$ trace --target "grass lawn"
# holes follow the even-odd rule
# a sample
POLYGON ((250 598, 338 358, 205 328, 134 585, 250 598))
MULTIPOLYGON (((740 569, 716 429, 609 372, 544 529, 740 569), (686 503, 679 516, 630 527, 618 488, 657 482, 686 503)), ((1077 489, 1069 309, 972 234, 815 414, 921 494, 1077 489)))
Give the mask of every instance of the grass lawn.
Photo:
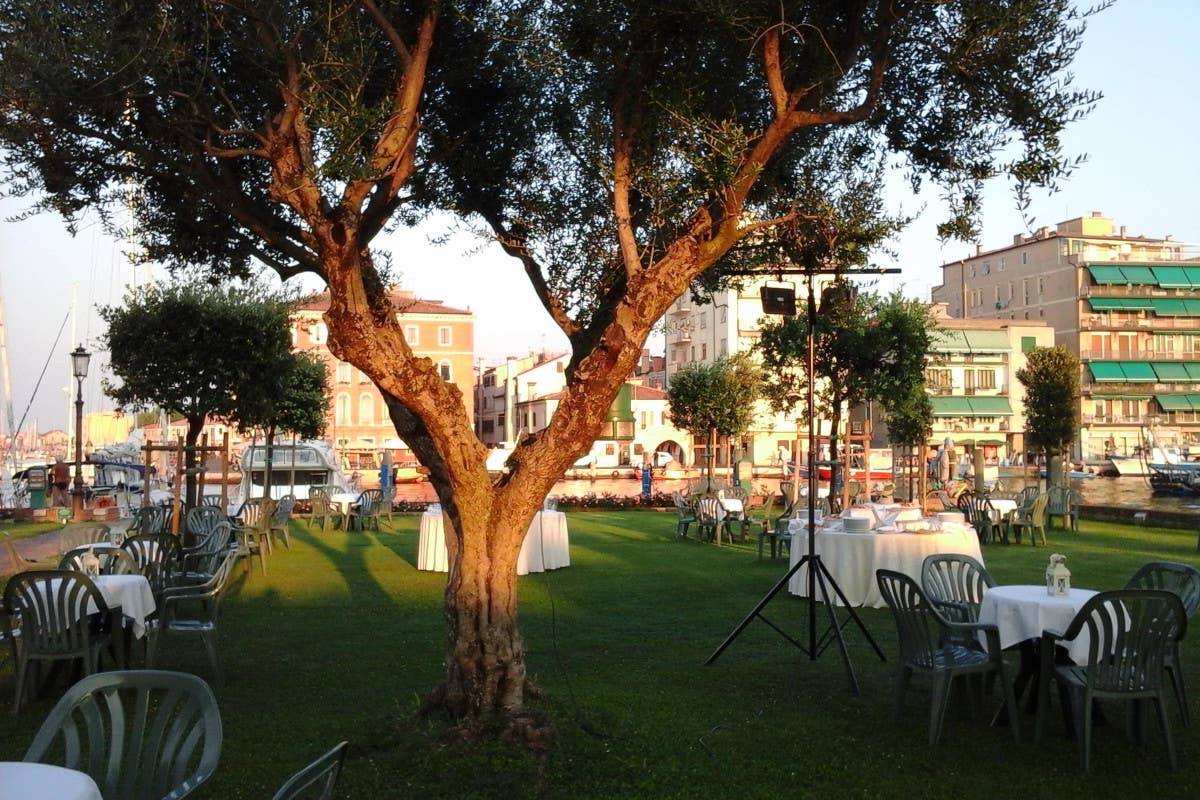
MULTIPOLYGON (((1025 742, 1014 746, 1009 731, 969 717, 964 703, 952 703, 940 746, 927 746, 929 682, 915 678, 903 721, 890 714, 893 664, 879 662, 855 630, 848 634, 863 693, 852 697, 835 649, 810 662, 771 629, 756 621, 712 667, 701 663, 785 570, 784 561, 757 560, 753 544, 721 548, 675 539, 675 514, 636 512, 569 512, 572 567, 518 578, 529 673, 546 695, 532 704, 557 725, 557 743, 544 762, 524 750, 495 744, 472 746, 440 738, 437 725, 414 717, 421 698, 441 678, 445 631, 440 611, 446 575, 415 571, 418 517, 406 515, 382 533, 313 532, 294 522, 291 550, 268 558, 268 574, 239 578, 223 608, 220 649, 227 682, 216 689, 224 721, 225 745, 217 775, 197 797, 268 798, 285 777, 343 738, 351 744, 338 795, 356 798, 821 798, 1108 797, 1197 797, 1200 781, 1200 631, 1192 631, 1182 646, 1196 727, 1183 729, 1172 699, 1169 707, 1182 769, 1170 774, 1156 724, 1148 719, 1146 744, 1139 750, 1127 739, 1120 710, 1095 734, 1092 775, 1084 776, 1056 712, 1042 745, 1032 745, 1032 717, 1023 717, 1025 742)), ((1051 548, 988 545, 986 563, 999 583, 1039 583, 1050 551, 1066 553, 1075 586, 1117 588, 1145 560, 1166 559, 1198 564, 1195 533, 1083 522, 1080 534, 1050 530, 1051 548)), ((54 698, 38 701, 17 718, 0 708, 0 760, 19 759, 54 698)), ((199 641, 165 639, 160 666, 210 675, 199 641)), ((767 609, 770 619, 802 637, 804 602, 783 594, 767 609)), ((895 632, 887 610, 864 609, 863 618, 891 660, 895 653, 895 632)), ((0 666, 0 702, 11 703, 11 665, 0 666)))

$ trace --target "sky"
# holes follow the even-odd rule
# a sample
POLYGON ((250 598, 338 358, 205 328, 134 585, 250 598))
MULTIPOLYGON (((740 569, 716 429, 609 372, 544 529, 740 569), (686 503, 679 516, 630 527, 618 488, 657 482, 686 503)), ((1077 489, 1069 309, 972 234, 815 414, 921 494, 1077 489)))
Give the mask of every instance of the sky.
MULTIPOLYGON (((1099 90, 1104 95, 1091 115, 1068 129, 1063 139, 1066 154, 1087 154, 1088 160, 1053 194, 1037 193, 1023 221, 1009 185, 1001 179, 988 184, 984 198, 980 242, 986 250, 1009 245, 1013 235, 1100 210, 1133 235, 1165 236, 1200 244, 1200 159, 1196 150, 1200 135, 1200 73, 1191 54, 1200 40, 1200 4, 1194 0, 1122 0, 1092 19, 1072 70, 1076 86, 1099 90)), ((135 272, 123 255, 124 245, 104 236, 93 219, 83 219, 74 238, 60 219, 46 214, 18 221, 11 219, 28 205, 22 199, 0 198, 0 288, 10 361, 14 412, 23 430, 65 428, 75 392, 67 355, 79 342, 95 353, 103 331, 95 307, 120 303, 127 286, 162 277, 135 272)), ((542 310, 517 263, 464 230, 437 244, 449 221, 443 218, 416 229, 406 229, 378 238, 375 246, 393 252, 402 287, 476 314, 476 356, 489 363, 533 350, 565 351, 566 341, 542 310)), ((936 190, 917 196, 898 185, 889 192, 889 201, 917 219, 890 245, 896 256, 877 259, 878 265, 901 268, 901 274, 881 281, 881 289, 899 285, 907 295, 925 299, 941 279, 940 265, 974 252, 974 243, 939 243, 934 228, 944 215, 936 190)), ((85 411, 113 409, 99 387, 107 365, 99 352, 84 384, 85 411)))

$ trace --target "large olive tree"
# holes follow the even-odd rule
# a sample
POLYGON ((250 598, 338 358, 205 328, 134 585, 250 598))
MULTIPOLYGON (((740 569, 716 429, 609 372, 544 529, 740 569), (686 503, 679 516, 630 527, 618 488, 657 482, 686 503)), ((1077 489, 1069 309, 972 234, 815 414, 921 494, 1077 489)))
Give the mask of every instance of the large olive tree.
POLYGON ((466 721, 519 713, 524 703, 525 655, 517 623, 515 564, 525 529, 553 482, 590 446, 653 325, 670 303, 756 229, 793 216, 791 193, 812 152, 851 130, 848 156, 891 152, 916 182, 927 177, 945 186, 954 210, 946 232, 969 233, 982 180, 999 172, 1014 175, 1022 188, 1050 182, 1069 168, 1059 151, 1062 126, 1095 99, 1071 87, 1065 72, 1079 44, 1084 21, 1067 0, 805 1, 571 0, 201 0, 187 4, 102 0, 0 0, 0 134, 9 187, 68 217, 123 201, 136 185, 136 231, 148 258, 230 272, 259 261, 286 279, 307 271, 328 283, 330 349, 371 377, 384 394, 397 430, 425 466, 450 520, 446 676, 439 700, 466 721), (478 225, 510 253, 572 348, 564 397, 547 429, 519 441, 506 476, 494 482, 459 391, 411 349, 388 301, 385 262, 370 248, 381 231, 433 204, 452 209, 478 225))

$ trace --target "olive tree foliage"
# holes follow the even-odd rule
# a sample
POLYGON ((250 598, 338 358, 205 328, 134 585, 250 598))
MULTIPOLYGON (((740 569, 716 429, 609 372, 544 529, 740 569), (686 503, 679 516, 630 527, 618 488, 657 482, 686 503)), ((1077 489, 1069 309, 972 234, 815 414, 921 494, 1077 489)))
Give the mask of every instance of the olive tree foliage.
MULTIPOLYGON (((253 287, 222 287, 199 283, 175 283, 145 288, 131 294, 123 305, 103 306, 98 310, 107 327, 103 340, 109 352, 113 380, 104 379, 103 389, 122 409, 133 410, 156 406, 186 419, 187 468, 195 467, 195 447, 207 416, 237 421, 254 410, 274 406, 284 389, 281 379, 290 360, 289 303, 253 287)), ((194 499, 195 476, 188 475, 188 497, 194 499)))
POLYGON ((371 377, 384 395, 398 433, 426 467, 450 521, 446 680, 435 700, 465 721, 520 713, 526 684, 524 650, 516 620, 515 565, 524 531, 552 484, 591 444, 653 325, 672 301, 755 232, 796 219, 791 197, 820 152, 839 151, 876 164, 883 153, 905 166, 914 185, 929 178, 944 187, 952 207, 945 233, 970 234, 982 180, 1008 173, 1021 191, 1051 184, 1071 168, 1059 145, 1063 126, 1090 107, 1097 95, 1073 87, 1066 71, 1083 35, 1085 16, 1065 0, 884 1, 564 0, 231 0, 149 4, 123 0, 0 0, 0 139, 8 189, 71 219, 134 198, 134 227, 147 259, 237 273, 258 261, 286 278, 308 271, 327 282, 331 351, 371 377), (547 428, 519 441, 507 474, 493 484, 460 392, 411 349, 388 301, 386 261, 370 248, 381 230, 436 206, 456 212, 500 243, 572 346, 564 396, 547 428))
POLYGON ((668 391, 668 404, 673 424, 692 434, 694 438, 709 441, 709 478, 712 478, 713 455, 710 433, 733 437, 742 435, 748 430, 755 417, 755 407, 762 394, 763 376, 761 367, 744 353, 709 363, 699 362, 687 365, 671 376, 668 391))
POLYGON ((1024 405, 1027 444, 1044 451, 1051 485, 1061 481, 1061 457, 1068 451, 1079 431, 1080 362, 1073 352, 1062 346, 1036 349, 1026 354, 1026 364, 1015 373, 1025 390, 1024 405))

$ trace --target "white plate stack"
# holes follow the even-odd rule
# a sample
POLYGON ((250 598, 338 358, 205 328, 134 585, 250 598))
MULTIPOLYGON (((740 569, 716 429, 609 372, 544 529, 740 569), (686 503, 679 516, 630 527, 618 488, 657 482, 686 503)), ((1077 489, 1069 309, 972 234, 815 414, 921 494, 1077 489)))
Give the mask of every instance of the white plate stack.
POLYGON ((870 533, 872 520, 864 517, 856 516, 843 517, 843 528, 846 533, 870 533))

